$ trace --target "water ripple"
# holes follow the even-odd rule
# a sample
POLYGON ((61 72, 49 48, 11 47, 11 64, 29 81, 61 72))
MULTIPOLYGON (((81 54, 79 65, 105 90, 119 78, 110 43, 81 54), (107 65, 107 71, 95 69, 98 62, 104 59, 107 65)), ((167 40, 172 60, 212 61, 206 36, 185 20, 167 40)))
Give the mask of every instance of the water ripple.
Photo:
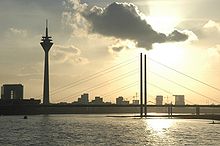
POLYGON ((51 145, 55 146, 72 145, 148 145, 212 145, 220 146, 220 124, 207 124, 211 121, 205 120, 195 120, 173 119, 143 119, 106 117, 105 115, 50 115, 46 116, 40 115, 38 116, 30 116, 25 120, 20 116, 4 116, 0 117, 0 127, 1 131, 0 136, 0 145, 35 145, 46 146, 51 145))

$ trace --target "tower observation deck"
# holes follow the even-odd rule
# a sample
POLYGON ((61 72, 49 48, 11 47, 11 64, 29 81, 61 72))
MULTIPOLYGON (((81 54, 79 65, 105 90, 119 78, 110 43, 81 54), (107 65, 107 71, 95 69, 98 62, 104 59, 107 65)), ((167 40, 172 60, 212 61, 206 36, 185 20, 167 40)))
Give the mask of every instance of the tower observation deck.
POLYGON ((52 39, 52 37, 48 36, 48 20, 46 20, 46 32, 44 37, 43 35, 40 43, 45 53, 44 75, 43 93, 43 104, 47 104, 51 103, 49 101, 49 64, 48 57, 49 51, 53 44, 52 39))

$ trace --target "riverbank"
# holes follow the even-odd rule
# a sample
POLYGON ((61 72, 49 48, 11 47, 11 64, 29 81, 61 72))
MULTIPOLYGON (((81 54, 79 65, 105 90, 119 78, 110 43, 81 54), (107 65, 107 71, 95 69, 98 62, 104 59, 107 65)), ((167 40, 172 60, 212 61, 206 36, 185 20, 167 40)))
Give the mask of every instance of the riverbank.
POLYGON ((136 115, 132 116, 133 115, 125 116, 127 115, 119 116, 121 115, 113 116, 106 116, 109 117, 119 117, 124 118, 128 117, 139 118, 169 118, 184 119, 203 119, 216 120, 220 121, 220 115, 206 115, 208 114, 199 115, 183 114, 185 115, 181 114, 177 114, 170 116, 172 115, 163 115, 159 114, 161 115, 151 115, 143 116, 141 117, 140 115, 136 115))
MULTIPOLYGON (((138 105, 4 105, 0 106, 0 115, 34 115, 53 114, 134 114, 139 115, 140 110, 140 106, 138 105)), ((213 106, 205 107, 200 105, 199 114, 197 111, 198 105, 196 106, 174 107, 172 107, 172 112, 173 116, 171 117, 176 117, 176 115, 180 115, 177 117, 184 118, 205 118, 208 116, 201 116, 204 115, 210 115, 207 117, 212 119, 212 115, 216 115, 220 115, 220 107, 216 106, 211 107, 213 106), (202 115, 200 116, 195 116, 197 115, 202 115), (188 115, 190 116, 185 116, 188 115)), ((165 106, 151 106, 149 105, 147 109, 148 113, 158 113, 162 113, 162 115, 169 117, 168 112, 169 114, 169 107, 165 106)), ((213 118, 218 119, 220 119, 219 116, 215 117, 215 116, 213 118)), ((152 115, 148 114, 150 115, 148 116, 154 116, 152 115)), ((157 114, 155 115, 158 116, 157 114)))

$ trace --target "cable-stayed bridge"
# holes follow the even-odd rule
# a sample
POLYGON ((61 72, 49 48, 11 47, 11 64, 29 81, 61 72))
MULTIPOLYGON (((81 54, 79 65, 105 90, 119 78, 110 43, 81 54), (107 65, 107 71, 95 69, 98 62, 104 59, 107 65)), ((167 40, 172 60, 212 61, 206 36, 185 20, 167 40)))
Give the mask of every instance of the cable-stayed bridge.
MULTIPOLYGON (((97 72, 93 74, 91 74, 86 77, 76 80, 58 88, 50 92, 50 96, 52 97, 54 102, 57 103, 64 101, 71 101, 75 100, 84 92, 90 92, 98 90, 103 91, 99 95, 104 98, 115 95, 121 95, 120 93, 128 90, 135 87, 138 89, 140 81, 139 76, 140 72, 139 63, 139 56, 135 56, 115 65, 108 67, 97 72), (129 82, 120 87, 116 86, 109 91, 104 93, 105 88, 117 82, 121 82, 125 79, 129 81, 129 78, 135 78, 134 82, 129 82), (107 75, 109 76, 100 82, 89 87, 86 86, 87 83, 91 81, 96 81, 100 78, 107 75), (65 92, 69 94, 63 97, 59 97, 58 95, 65 92), (115 72, 121 72, 112 78, 108 78, 112 75, 110 74, 115 74, 115 72), (77 86, 82 86, 85 85, 81 90, 76 90, 77 86), (129 68, 125 71, 121 71, 122 68, 129 68), (131 69, 131 65, 136 66, 131 69)), ((170 77, 164 76, 162 72, 157 72, 148 67, 147 72, 148 75, 153 76, 159 78, 165 82, 168 82, 176 86, 194 94, 202 99, 206 99, 215 104, 220 104, 220 99, 206 95, 197 89, 190 88, 182 82, 170 79, 170 77)), ((152 62, 163 68, 167 69, 177 74, 183 78, 186 78, 196 83, 207 87, 207 89, 211 89, 220 92, 220 89, 206 82, 200 80, 188 74, 186 74, 180 71, 160 62, 154 59, 148 57, 146 62, 152 62)), ((170 96, 174 95, 172 91, 165 86, 165 87, 151 81, 147 81, 147 86, 152 88, 152 87, 169 95, 170 96)), ((186 96, 186 103, 192 105, 196 104, 194 101, 186 96)), ((152 93, 148 89, 148 94, 152 93)))

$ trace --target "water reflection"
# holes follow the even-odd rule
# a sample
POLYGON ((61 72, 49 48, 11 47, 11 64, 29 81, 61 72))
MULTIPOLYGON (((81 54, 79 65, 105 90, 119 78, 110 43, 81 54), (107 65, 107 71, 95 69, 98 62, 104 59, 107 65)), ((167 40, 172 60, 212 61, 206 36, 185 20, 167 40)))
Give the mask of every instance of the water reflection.
POLYGON ((216 145, 220 146, 220 124, 208 124, 211 120, 171 119, 164 118, 160 119, 129 118, 113 117, 109 117, 98 115, 49 115, 47 116, 37 115, 35 116, 28 116, 28 120, 24 120, 22 116, 4 116, 0 117, 0 145, 56 145, 96 145, 148 145, 171 145, 176 146, 183 145, 216 145))
POLYGON ((161 132, 169 128, 174 124, 174 120, 170 119, 145 119, 145 121, 147 128, 149 128, 156 132, 161 132))

